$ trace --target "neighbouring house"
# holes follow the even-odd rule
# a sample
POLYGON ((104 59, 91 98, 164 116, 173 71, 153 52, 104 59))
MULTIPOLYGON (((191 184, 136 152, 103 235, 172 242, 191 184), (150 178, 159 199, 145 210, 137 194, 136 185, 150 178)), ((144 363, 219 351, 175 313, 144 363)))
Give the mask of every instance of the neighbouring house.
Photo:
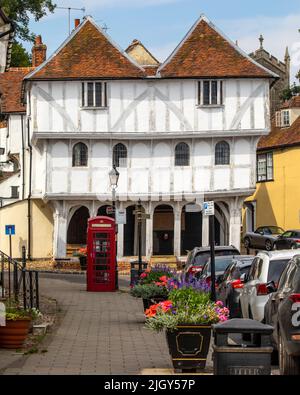
MULTIPOLYGON (((259 139, 270 132, 270 117, 269 100, 270 85, 279 77, 255 61, 232 42, 205 16, 201 16, 170 56, 161 65, 137 39, 123 52, 90 17, 85 17, 68 38, 54 54, 24 77, 22 92, 26 108, 24 131, 26 137, 25 200, 38 203, 39 215, 46 217, 53 216, 53 224, 46 231, 31 212, 30 234, 32 239, 29 244, 32 257, 39 257, 30 243, 44 244, 42 248, 53 251, 53 257, 63 259, 72 248, 86 243, 87 218, 106 214, 112 200, 112 193, 109 182, 109 172, 114 164, 120 173, 117 191, 117 208, 126 209, 126 225, 118 225, 118 259, 136 255, 138 246, 137 223, 134 213, 135 206, 140 198, 144 210, 148 215, 142 226, 142 251, 148 260, 153 256, 184 256, 194 245, 208 245, 208 218, 187 209, 188 203, 203 200, 215 200, 215 228, 217 244, 240 245, 241 211, 244 200, 254 193, 256 184, 256 150, 259 139)), ((27 223, 28 217, 18 219, 27 223)), ((23 198, 21 190, 19 205, 23 198)))
POLYGON ((276 225, 286 229, 300 229, 300 195, 299 172, 300 144, 300 96, 296 96, 282 105, 273 118, 272 123, 272 129, 270 134, 261 138, 258 145, 257 158, 257 185, 256 192, 246 200, 245 205, 244 227, 245 231, 250 231, 257 227, 265 225, 276 225))
POLYGON ((281 61, 266 50, 263 45, 264 39, 262 34, 259 39, 260 43, 259 49, 249 55, 263 66, 277 74, 280 78, 275 81, 272 85, 270 91, 270 95, 271 117, 279 109, 282 103, 281 97, 281 93, 286 89, 290 87, 290 63, 291 61, 288 48, 287 46, 283 62, 281 61))
POLYGON ((2 73, 9 68, 10 63, 12 43, 14 35, 14 28, 13 24, 10 20, 5 14, 1 7, 0 9, 0 73, 2 73))
POLYGON ((43 257, 52 256, 52 248, 53 216, 51 211, 43 204, 42 200, 31 199, 30 187, 32 177, 31 138, 28 134, 26 108, 22 99, 22 91, 23 80, 26 75, 46 60, 46 52, 41 57, 41 51, 45 49, 38 35, 32 52, 33 56, 33 67, 11 67, 6 71, 0 74, 0 112, 1 116, 0 133, 0 147, 4 150, 4 154, 0 156, 1 160, 0 189, 0 228, 3 234, 0 240, 0 250, 8 252, 8 239, 4 234, 5 225, 15 224, 17 232, 14 238, 13 251, 16 257, 20 257, 23 245, 28 248, 29 256, 43 257), (44 244, 39 242, 39 235, 49 242, 44 244))

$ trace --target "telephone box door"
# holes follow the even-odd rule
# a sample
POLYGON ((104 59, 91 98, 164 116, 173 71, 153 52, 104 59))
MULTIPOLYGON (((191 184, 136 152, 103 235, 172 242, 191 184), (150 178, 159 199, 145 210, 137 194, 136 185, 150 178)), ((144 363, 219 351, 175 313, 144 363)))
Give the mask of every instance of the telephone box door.
POLYGON ((88 229, 88 239, 87 254, 88 258, 87 275, 87 290, 93 292, 108 292, 115 291, 116 286, 115 282, 116 268, 116 259, 115 226, 114 220, 108 217, 97 217, 89 220, 88 229))

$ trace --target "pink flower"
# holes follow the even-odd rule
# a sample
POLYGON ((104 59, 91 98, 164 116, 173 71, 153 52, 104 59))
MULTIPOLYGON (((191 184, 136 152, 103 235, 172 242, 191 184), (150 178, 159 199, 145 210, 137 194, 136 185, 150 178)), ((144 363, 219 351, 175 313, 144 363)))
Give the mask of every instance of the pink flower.
POLYGON ((141 274, 140 277, 142 279, 143 279, 147 277, 147 272, 146 274, 145 272, 141 274))
POLYGON ((223 302, 221 301, 217 301, 216 304, 217 306, 222 307, 224 306, 223 302))

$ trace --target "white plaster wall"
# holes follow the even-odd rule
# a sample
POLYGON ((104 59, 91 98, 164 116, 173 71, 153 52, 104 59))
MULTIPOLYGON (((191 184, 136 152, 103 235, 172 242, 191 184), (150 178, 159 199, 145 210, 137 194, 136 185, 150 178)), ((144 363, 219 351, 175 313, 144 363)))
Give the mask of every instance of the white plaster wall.
POLYGON ((37 82, 33 84, 32 92, 33 98, 32 102, 33 125, 37 125, 37 132, 76 132, 81 131, 89 133, 97 132, 128 133, 157 133, 170 132, 177 133, 185 131, 206 132, 210 131, 264 129, 268 126, 265 119, 268 103, 268 80, 260 79, 251 80, 246 79, 224 81, 224 108, 197 108, 197 80, 181 80, 117 81, 108 81, 108 109, 96 110, 81 109, 81 82, 37 82), (240 121, 234 125, 233 121, 240 115, 240 121))

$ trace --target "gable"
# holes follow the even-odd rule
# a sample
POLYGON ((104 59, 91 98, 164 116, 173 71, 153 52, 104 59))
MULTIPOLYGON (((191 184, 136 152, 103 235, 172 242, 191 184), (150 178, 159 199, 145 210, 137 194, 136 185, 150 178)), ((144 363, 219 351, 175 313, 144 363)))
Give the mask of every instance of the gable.
POLYGON ((96 26, 92 19, 88 17, 73 33, 61 48, 47 61, 33 73, 29 77, 29 79, 41 80, 76 79, 103 78, 139 78, 144 76, 144 70, 136 64, 125 54, 120 51, 110 40, 101 29, 96 26))
POLYGON ((276 74, 269 71, 254 61, 219 32, 212 23, 202 16, 180 44, 166 61, 159 69, 161 77, 170 78, 206 78, 227 78, 231 77, 235 78, 242 77, 255 78, 259 77, 266 78, 276 78, 276 74))

